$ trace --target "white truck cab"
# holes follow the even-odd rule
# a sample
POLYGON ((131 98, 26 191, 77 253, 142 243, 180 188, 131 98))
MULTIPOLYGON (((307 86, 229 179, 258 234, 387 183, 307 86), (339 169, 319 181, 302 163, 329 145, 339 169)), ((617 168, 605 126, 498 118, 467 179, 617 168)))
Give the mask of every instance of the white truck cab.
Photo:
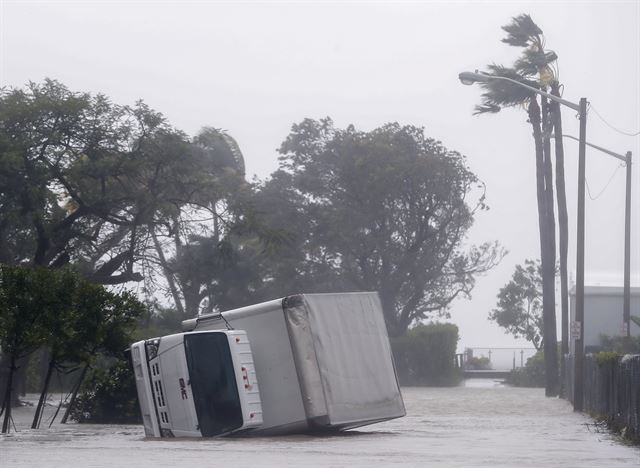
POLYGON ((152 437, 208 437, 228 434, 260 426, 262 422, 262 409, 251 348, 246 333, 240 330, 217 330, 176 334, 137 342, 131 346, 131 354, 140 406, 146 435, 152 437))

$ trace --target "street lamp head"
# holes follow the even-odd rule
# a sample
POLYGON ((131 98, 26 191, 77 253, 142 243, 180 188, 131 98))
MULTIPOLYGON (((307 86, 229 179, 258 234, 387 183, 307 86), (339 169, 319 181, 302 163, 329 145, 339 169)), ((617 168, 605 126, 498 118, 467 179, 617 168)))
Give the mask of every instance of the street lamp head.
POLYGON ((476 72, 463 72, 459 74, 459 78, 462 84, 467 85, 471 85, 478 82, 483 83, 489 81, 489 76, 480 73, 476 72))

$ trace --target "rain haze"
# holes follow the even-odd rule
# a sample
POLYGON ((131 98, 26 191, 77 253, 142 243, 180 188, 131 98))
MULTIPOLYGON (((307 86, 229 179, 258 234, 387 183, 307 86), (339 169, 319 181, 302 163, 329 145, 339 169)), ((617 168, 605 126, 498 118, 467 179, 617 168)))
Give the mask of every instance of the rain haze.
MULTIPOLYGON (((0 85, 14 88, 49 77, 61 81, 72 90, 104 93, 118 104, 133 104, 138 98, 165 114, 171 124, 193 136, 203 125, 226 129, 238 142, 246 160, 247 175, 265 179, 277 166, 278 148, 294 124, 307 117, 317 119, 330 115, 339 129, 351 124, 366 132, 391 121, 425 127, 425 133, 467 156, 469 166, 486 185, 489 211, 478 214, 466 242, 470 245, 497 239, 509 252, 500 265, 477 281, 472 300, 458 300, 451 306, 451 320, 460 327, 460 346, 523 346, 486 319, 500 289, 510 278, 514 265, 539 256, 534 155, 531 134, 524 110, 514 109, 487 116, 472 116, 473 106, 479 102, 481 89, 460 85, 458 72, 478 70, 491 63, 512 63, 520 51, 503 43, 501 26, 520 13, 529 13, 545 33, 547 47, 557 53, 564 98, 576 103, 583 96, 590 101, 587 140, 617 152, 640 155, 640 136, 627 137, 606 124, 634 134, 640 127, 640 3, 636 1, 492 2, 383 2, 21 1, 0 0, 0 85)), ((619 161, 593 151, 587 151, 586 284, 622 284, 623 255, 624 170, 619 161)), ((575 269, 577 143, 565 142, 570 234, 569 265, 575 269)), ((633 167, 631 285, 640 284, 640 200, 640 163, 633 167)), ((565 134, 578 136, 578 122, 574 111, 563 109, 565 134)))

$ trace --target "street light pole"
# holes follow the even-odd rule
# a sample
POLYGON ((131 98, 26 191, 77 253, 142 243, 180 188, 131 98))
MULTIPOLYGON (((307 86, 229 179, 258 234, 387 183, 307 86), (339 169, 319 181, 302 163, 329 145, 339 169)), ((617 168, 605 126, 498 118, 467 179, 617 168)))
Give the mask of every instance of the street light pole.
POLYGON ((579 106, 580 129, 579 134, 578 186, 577 233, 576 298, 575 327, 577 334, 574 349, 574 390, 573 401, 574 411, 582 411, 584 398, 584 284, 585 224, 585 192, 586 178, 585 174, 586 134, 586 114, 587 102, 585 98, 581 98, 579 106))
POLYGON ((585 170, 587 102, 586 98, 581 98, 578 105, 554 95, 507 77, 486 74, 477 72, 463 72, 459 74, 460 81, 467 86, 478 82, 485 83, 494 80, 507 81, 579 112, 580 123, 579 146, 578 193, 577 239, 576 296, 576 311, 574 328, 577 336, 575 343, 574 370, 574 411, 582 411, 584 391, 583 387, 584 361, 584 277, 585 219, 585 189, 586 183, 585 170))
MULTIPOLYGON (((625 206, 624 237, 624 258, 623 301, 623 334, 630 339, 630 261, 631 255, 630 244, 631 240, 630 236, 631 232, 631 184, 632 154, 630 150, 624 155, 622 155, 586 141, 585 145, 591 147, 618 159, 624 162, 626 167, 625 206)), ((563 133, 562 137, 580 141, 579 139, 563 133)), ((552 134, 550 137, 556 138, 561 136, 552 134)))

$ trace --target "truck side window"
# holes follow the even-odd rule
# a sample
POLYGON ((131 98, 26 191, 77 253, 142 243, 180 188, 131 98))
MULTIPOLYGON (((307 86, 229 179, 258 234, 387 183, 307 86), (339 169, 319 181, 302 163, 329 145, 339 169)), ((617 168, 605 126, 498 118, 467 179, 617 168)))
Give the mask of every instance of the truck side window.
POLYGON ((206 437, 227 433, 242 426, 243 420, 231 355, 226 335, 219 333, 197 333, 186 335, 184 341, 189 376, 199 425, 202 435, 206 437))

